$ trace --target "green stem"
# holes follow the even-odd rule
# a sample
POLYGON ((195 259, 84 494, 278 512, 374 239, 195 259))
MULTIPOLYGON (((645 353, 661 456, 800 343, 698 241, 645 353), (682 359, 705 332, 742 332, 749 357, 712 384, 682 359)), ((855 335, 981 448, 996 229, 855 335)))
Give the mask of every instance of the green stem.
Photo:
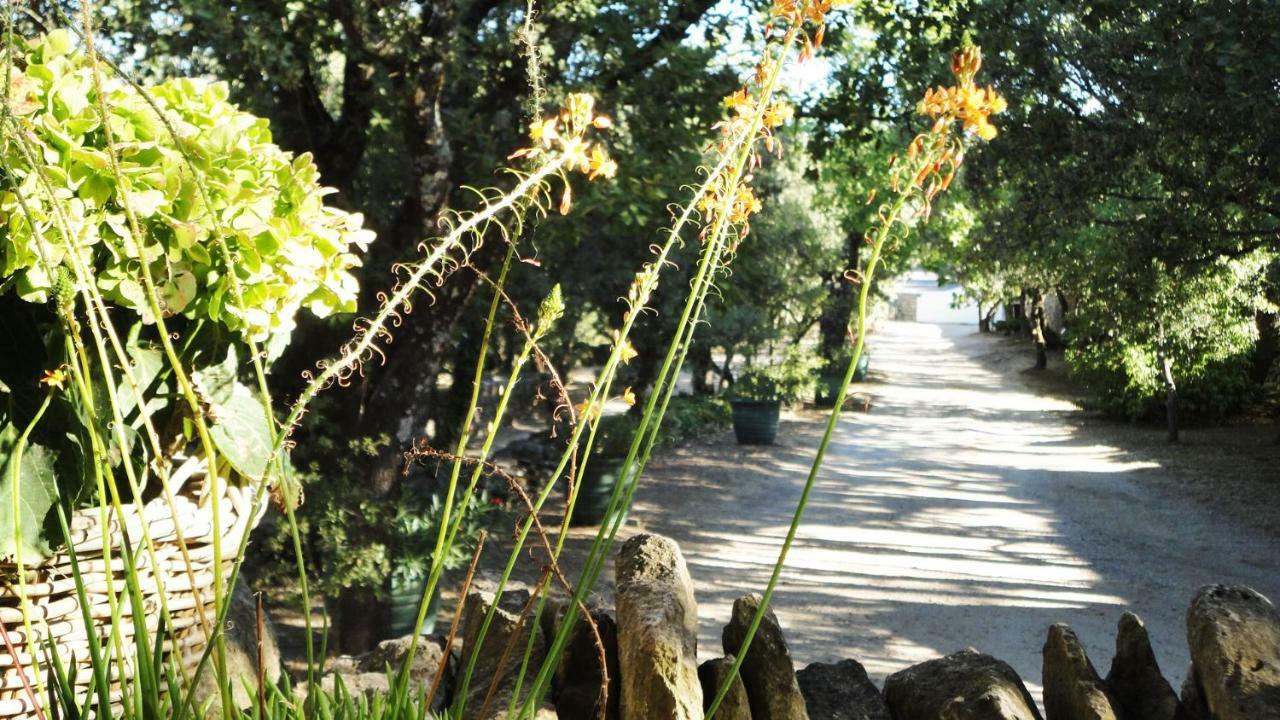
POLYGON ((418 263, 412 273, 391 294, 356 342, 352 343, 338 358, 327 363, 321 373, 311 380, 301 394, 283 423, 285 430, 272 449, 272 459, 279 452, 290 429, 295 426, 312 399, 344 370, 358 364, 371 349, 379 334, 389 321, 437 268, 451 251, 461 246, 463 238, 481 228, 505 211, 517 208, 530 195, 539 189, 547 178, 560 172, 566 161, 564 155, 556 155, 528 176, 498 201, 488 204, 444 236, 427 257, 418 263))
MULTIPOLYGON (((671 379, 682 365, 714 271, 718 267, 728 229, 728 220, 737 189, 741 183, 763 122, 763 112, 767 109, 775 91, 782 67, 798 34, 798 28, 790 28, 780 43, 778 58, 762 89, 756 112, 740 146, 726 154, 733 162, 724 197, 691 289, 659 373, 659 380, 650 394, 640 424, 619 474, 619 480, 605 516, 606 520, 594 540, 580 580, 566 609, 564 619, 522 711, 524 717, 537 708, 533 701, 547 688, 556 662, 577 619, 578 605, 594 585, 607 550, 612 544, 621 525, 622 508, 629 505, 644 465, 635 462, 643 444, 645 461, 656 440, 674 385, 671 379), (620 489, 629 485, 626 504, 618 505, 620 489), (660 411, 655 412, 659 396, 663 398, 660 411)), ((556 558, 563 545, 563 534, 556 558)))
MULTIPOLYGON (((707 193, 718 176, 728 165, 730 158, 726 157, 709 174, 708 179, 697 189, 690 204, 684 208, 668 233, 668 237, 653 262, 634 279, 642 288, 635 307, 628 314, 615 340, 609 357, 597 377, 596 384, 587 401, 587 407, 595 407, 602 396, 606 396, 623 351, 640 310, 647 302, 657 282, 657 275, 667 263, 670 253, 679 241, 679 233, 691 219, 699 199, 707 193)), ((534 515, 540 512, 560 478, 577 452, 584 430, 590 428, 587 444, 588 454, 598 425, 592 422, 580 422, 574 427, 567 445, 551 477, 535 502, 532 511, 517 532, 516 541, 495 590, 495 596, 500 596, 510 579, 533 524, 534 515)), ((476 658, 473 656, 458 688, 453 713, 460 718, 476 658)), ((497 608, 495 604, 486 615, 475 642, 480 645, 486 636, 497 608)))
MULTIPOLYGON (((478 464, 467 488, 458 502, 457 518, 451 524, 451 516, 464 456, 471 437, 471 426, 477 413, 490 341, 507 276, 515 253, 514 243, 508 243, 489 308, 474 371, 469 404, 461 426, 445 500, 442 517, 426 586, 415 621, 413 637, 398 678, 398 683, 405 683, 415 655, 419 638, 416 629, 422 626, 432 598, 444 568, 444 556, 452 548, 480 475, 481 468, 478 464)), ((504 401, 492 422, 492 430, 488 435, 481 458, 488 453, 505 407, 504 401)), ((522 359, 507 386, 512 386, 522 359)), ((527 344, 522 358, 527 358, 529 348, 527 344)))
POLYGON ((852 357, 847 367, 835 399, 835 406, 829 417, 782 547, 762 597, 727 676, 707 710, 705 717, 711 720, 722 703, 739 671, 774 593, 789 551, 797 534, 813 488, 841 414, 841 410, 864 346, 868 298, 874 276, 881 259, 883 249, 892 227, 910 194, 909 188, 900 194, 872 243, 872 251, 861 283, 856 316, 857 337, 852 357))

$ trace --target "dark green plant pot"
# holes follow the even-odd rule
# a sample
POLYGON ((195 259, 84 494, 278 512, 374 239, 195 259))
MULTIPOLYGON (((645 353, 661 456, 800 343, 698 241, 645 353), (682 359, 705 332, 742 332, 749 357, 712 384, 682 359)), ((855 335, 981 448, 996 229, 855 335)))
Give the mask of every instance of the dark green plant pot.
POLYGON ((815 392, 815 405, 819 408, 830 408, 834 407, 836 397, 842 380, 842 376, 828 375, 821 375, 818 380, 815 392))
MULTIPOLYGON (((822 408, 833 408, 835 403, 835 398, 838 393, 843 378, 843 374, 829 375, 824 374, 819 378, 815 395, 815 406, 822 408)), ((860 357, 852 381, 859 382, 865 380, 869 371, 869 354, 864 352, 860 357)))
MULTIPOLYGON (((602 457, 596 456, 591 459, 580 479, 581 484, 570 523, 571 526, 597 526, 603 524, 624 458, 602 457)), ((625 524, 627 513, 624 512, 622 520, 625 524)))
POLYGON ((739 444, 750 445, 768 445, 774 442, 778 430, 781 402, 776 400, 770 401, 732 400, 734 431, 739 444))
POLYGON ((869 372, 869 353, 864 352, 860 355, 854 375, 853 380, 861 382, 865 380, 869 372))
MULTIPOLYGON (((426 578, 402 586, 393 580, 390 595, 390 633, 393 638, 411 634, 426 586, 426 578)), ((434 631, 440 603, 439 583, 437 588, 430 600, 426 616, 419 630, 419 635, 429 635, 434 631)))

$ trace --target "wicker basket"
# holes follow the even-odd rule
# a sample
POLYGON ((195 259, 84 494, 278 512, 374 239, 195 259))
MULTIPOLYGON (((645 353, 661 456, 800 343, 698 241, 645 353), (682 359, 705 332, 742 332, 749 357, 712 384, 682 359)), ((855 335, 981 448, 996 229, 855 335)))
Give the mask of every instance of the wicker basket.
MULTIPOLYGON (((131 654, 137 619, 133 617, 126 589, 121 528, 127 529, 130 546, 134 551, 147 628, 153 643, 162 618, 161 592, 170 616, 164 648, 167 662, 176 653, 189 674, 194 670, 204 652, 215 616, 214 534, 212 504, 202 461, 187 459, 170 476, 177 516, 162 496, 140 505, 124 505, 120 514, 108 508, 110 567, 104 558, 102 512, 98 506, 77 511, 70 520, 71 540, 94 625, 90 630, 105 644, 110 635, 110 588, 114 588, 123 618, 121 632, 125 654, 131 654), (155 550, 154 559, 143 544, 148 536, 155 550)), ((25 571, 31 638, 24 622, 17 569, 13 563, 0 563, 0 618, 13 650, 0 641, 0 718, 37 718, 32 696, 42 705, 48 703, 50 644, 56 644, 58 657, 67 669, 76 665, 76 695, 87 698, 94 682, 89 643, 67 547, 36 564, 27 564, 25 571)), ((258 523, 266 504, 255 502, 255 489, 219 482, 222 497, 219 510, 224 577, 230 568, 243 533, 258 523)), ((121 674, 118 663, 111 663, 112 703, 120 698, 121 674)), ((132 663, 125 661, 124 680, 133 675, 132 663)))

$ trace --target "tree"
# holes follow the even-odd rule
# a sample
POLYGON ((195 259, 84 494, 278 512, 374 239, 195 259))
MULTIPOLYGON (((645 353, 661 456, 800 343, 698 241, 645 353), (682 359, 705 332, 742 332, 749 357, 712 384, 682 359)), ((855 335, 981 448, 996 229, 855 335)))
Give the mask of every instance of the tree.
POLYGON ((823 199, 831 190, 816 175, 812 160, 805 151, 803 134, 793 133, 783 141, 788 149, 783 156, 770 161, 760 173, 756 188, 764 207, 736 252, 728 273, 718 282, 719 298, 707 310, 707 330, 699 342, 724 349, 726 363, 719 373, 724 378, 732 380, 731 365, 740 352, 750 363, 758 354, 780 355, 782 349, 797 345, 820 320, 827 291, 827 278, 840 273, 846 238, 830 205, 823 199))
MULTIPOLYGON (((1006 0, 966 0, 957 2, 892 6, 869 3, 859 19, 875 38, 861 58, 836 74, 843 88, 860 94, 836 93, 821 111, 831 118, 843 110, 873 118, 910 110, 904 102, 931 79, 930 57, 968 33, 983 41, 992 82, 1011 98, 1010 114, 1001 121, 1002 140, 975 162, 965 180, 968 201, 978 217, 969 240, 957 247, 937 249, 958 274, 1000 279, 1000 285, 1024 288, 1032 297, 1053 291, 1071 300, 1068 341, 1075 371, 1084 358, 1104 354, 1119 383, 1166 396, 1165 413, 1176 425, 1177 405, 1210 377, 1200 372, 1209 358, 1237 357, 1239 320, 1258 321, 1261 269, 1280 247, 1280 184, 1276 184, 1278 107, 1256 89, 1280 83, 1280 43, 1259 28, 1280 28, 1280 12, 1273 4, 1182 1, 1155 5, 1129 0, 1025 4, 1006 0), (1165 363, 1149 366, 1122 361, 1155 346, 1163 347, 1165 363), (1158 297, 1163 323, 1148 323, 1158 297), (1255 294, 1242 299, 1226 276, 1255 294), (1174 328, 1195 327, 1203 343, 1174 328), (1170 283, 1211 296, 1169 291, 1170 283), (1221 311, 1205 313, 1203 302, 1221 311)), ((1097 395, 1113 383, 1088 372, 1097 395)))
MULTIPOLYGON (((314 153, 325 183, 339 189, 338 203, 365 212, 380 237, 364 262, 362 312, 374 306, 389 264, 412 257, 419 242, 434 235, 442 209, 467 204, 462 184, 489 184, 510 151, 519 146, 530 116, 542 112, 556 97, 532 96, 526 58, 534 47, 543 60, 540 88, 593 91, 616 120, 617 156, 626 157, 617 189, 578 199, 585 217, 559 235, 547 222, 524 253, 576 252, 579 246, 600 250, 614 272, 601 275, 597 294, 615 298, 624 287, 623 276, 646 251, 658 209, 672 198, 688 172, 669 172, 703 142, 699 134, 729 78, 711 66, 713 43, 686 43, 693 31, 714 42, 725 20, 712 12, 713 0, 641 2, 622 6, 591 1, 553 4, 528 24, 523 0, 409 0, 393 3, 286 3, 275 0, 247 0, 232 8, 213 0, 112 0, 101 14, 113 46, 131 51, 130 66, 141 74, 210 73, 233 81, 232 98, 270 119, 278 141, 289 150, 314 153), (643 196, 628 208, 617 202, 638 189, 643 196), (670 104, 650 102, 660 90, 670 104)), ((475 342, 455 343, 459 336, 473 338, 468 315, 482 277, 503 255, 496 237, 470 257, 471 269, 456 272, 407 318, 380 364, 367 366, 355 388, 332 392, 331 412, 310 422, 337 423, 349 438, 391 437, 369 468, 366 482, 372 497, 393 501, 398 492, 401 452, 432 428, 431 443, 444 443, 455 433, 463 383, 443 384, 436 380, 455 368, 468 366, 478 350, 475 342)), ((284 398, 296 391, 299 373, 337 346, 349 331, 344 323, 305 323, 292 351, 278 363, 274 382, 284 398)), ((339 600, 339 645, 352 652, 372 644, 377 588, 355 588, 339 600), (363 621, 341 623, 346 610, 363 621)), ((308 461, 305 427, 298 437, 300 460, 308 461)), ((556 279, 537 277, 530 289, 556 279)))

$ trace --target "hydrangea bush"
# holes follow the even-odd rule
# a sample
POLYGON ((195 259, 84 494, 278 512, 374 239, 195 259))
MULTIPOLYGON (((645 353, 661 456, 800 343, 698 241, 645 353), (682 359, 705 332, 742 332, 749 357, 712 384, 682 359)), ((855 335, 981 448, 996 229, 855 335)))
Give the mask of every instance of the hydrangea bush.
POLYGON ((327 206, 316 166, 308 154, 295 156, 274 145, 267 121, 237 109, 223 83, 177 78, 143 89, 95 67, 70 31, 59 30, 26 40, 16 38, 0 73, 7 95, 0 158, 0 332, 17 352, 0 354, 0 506, 21 508, 21 513, 0 513, 0 557, 45 554, 54 502, 73 507, 100 500, 95 477, 138 478, 143 492, 149 475, 165 473, 176 456, 215 459, 218 478, 266 480, 279 427, 261 393, 264 369, 287 345, 302 307, 321 317, 357 309, 359 254, 373 238, 360 215, 327 206))
POLYGON ((308 154, 293 156, 274 145, 266 120, 241 111, 228 101, 225 83, 176 78, 147 90, 171 127, 133 86, 113 78, 104 83, 107 118, 117 148, 123 184, 117 183, 110 161, 90 68, 69 31, 59 30, 30 42, 9 73, 10 108, 41 154, 34 169, 16 143, 5 143, 5 159, 15 172, 0 183, 0 278, 28 302, 47 301, 71 252, 80 252, 105 299, 153 322, 138 272, 146 262, 157 284, 164 314, 213 321, 277 351, 287 342, 298 309, 304 306, 319 316, 355 310, 358 286, 351 271, 373 234, 362 227, 362 217, 324 205, 317 168, 308 154), (122 195, 142 226, 141 254, 132 239, 122 195))

